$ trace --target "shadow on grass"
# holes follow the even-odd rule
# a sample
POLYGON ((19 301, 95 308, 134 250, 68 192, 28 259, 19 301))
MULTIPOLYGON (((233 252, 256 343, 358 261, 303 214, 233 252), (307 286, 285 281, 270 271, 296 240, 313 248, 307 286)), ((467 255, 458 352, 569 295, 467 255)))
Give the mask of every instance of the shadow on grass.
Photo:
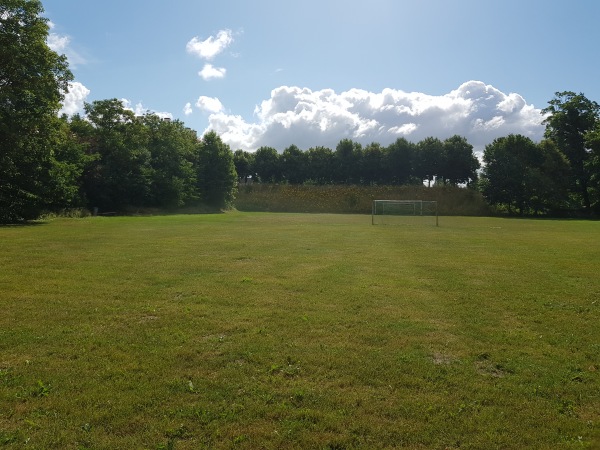
POLYGON ((12 223, 5 223, 7 224, 0 223, 0 228, 18 228, 36 226, 45 225, 49 222, 46 220, 31 220, 33 221, 28 221, 12 223))

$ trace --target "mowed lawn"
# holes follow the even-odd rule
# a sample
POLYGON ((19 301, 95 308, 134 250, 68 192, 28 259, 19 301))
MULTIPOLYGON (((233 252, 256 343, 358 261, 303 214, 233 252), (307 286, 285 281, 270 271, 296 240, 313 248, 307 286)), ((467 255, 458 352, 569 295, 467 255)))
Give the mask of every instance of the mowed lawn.
POLYGON ((0 448, 63 449, 351 449, 355 448, 476 449, 523 449, 600 448, 600 222, 440 217, 440 226, 414 225, 371 226, 371 216, 249 213, 232 212, 227 214, 112 218, 60 219, 36 225, 0 227, 0 448))

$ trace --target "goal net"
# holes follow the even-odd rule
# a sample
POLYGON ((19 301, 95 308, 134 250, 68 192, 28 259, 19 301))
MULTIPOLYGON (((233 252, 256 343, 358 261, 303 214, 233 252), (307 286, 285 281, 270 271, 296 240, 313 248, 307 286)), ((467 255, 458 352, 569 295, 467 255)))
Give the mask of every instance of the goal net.
POLYGON ((373 200, 372 207, 372 224, 388 224, 427 225, 438 226, 438 216, 437 201, 409 200, 373 200))

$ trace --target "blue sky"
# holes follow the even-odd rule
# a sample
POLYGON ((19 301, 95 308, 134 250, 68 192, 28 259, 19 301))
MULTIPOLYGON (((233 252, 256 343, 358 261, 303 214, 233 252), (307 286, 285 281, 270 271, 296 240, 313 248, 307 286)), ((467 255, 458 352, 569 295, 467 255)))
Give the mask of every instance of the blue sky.
POLYGON ((345 136, 366 144, 374 141, 385 145, 402 136, 415 142, 427 136, 447 137, 453 134, 465 135, 479 151, 496 137, 518 132, 539 140, 543 132, 540 111, 557 91, 570 90, 583 93, 592 100, 600 101, 600 64, 595 51, 600 44, 600 2, 593 0, 305 0, 301 1, 243 0, 202 1, 198 0, 41 0, 52 24, 50 45, 68 56, 76 83, 65 102, 65 112, 79 111, 83 102, 111 98, 123 99, 132 110, 149 110, 178 119, 200 133, 214 128, 232 148, 254 151, 259 145, 271 145, 280 151, 293 143, 304 149, 321 144, 332 148, 345 136))

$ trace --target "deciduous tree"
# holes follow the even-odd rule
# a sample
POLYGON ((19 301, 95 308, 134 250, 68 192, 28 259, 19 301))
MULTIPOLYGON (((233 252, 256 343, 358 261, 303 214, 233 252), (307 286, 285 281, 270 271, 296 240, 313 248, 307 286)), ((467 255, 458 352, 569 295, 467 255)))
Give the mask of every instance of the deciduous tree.
POLYGON ((398 138, 396 141, 388 146, 385 153, 386 181, 391 184, 401 185, 410 183, 413 176, 413 160, 415 156, 415 145, 404 138, 398 138))
POLYGON ((414 161, 414 172, 416 176, 423 180, 427 180, 429 187, 436 176, 440 174, 443 163, 444 144, 439 138, 429 137, 421 141, 416 146, 416 153, 414 161))
POLYGON ((300 149, 295 145, 291 145, 285 149, 280 157, 282 171, 283 173, 283 178, 288 182, 292 184, 300 184, 304 182, 307 176, 308 162, 307 154, 300 149))
POLYGON ((550 141, 545 141, 539 144, 534 143, 530 138, 520 135, 509 135, 495 140, 484 149, 484 166, 481 187, 483 194, 490 204, 501 206, 511 212, 516 212, 520 214, 557 211, 565 207, 567 197, 564 183, 564 175, 568 167, 566 161, 563 156, 550 141))
POLYGON ((233 161, 233 154, 227 144, 223 143, 217 132, 209 131, 203 137, 198 145, 197 180, 198 188, 202 202, 212 207, 222 209, 231 205, 235 197, 235 190, 237 179, 237 175, 233 161))
POLYGON ((276 182, 280 181, 281 177, 280 157, 276 149, 272 147, 263 146, 263 147, 258 148, 254 155, 254 169, 261 182, 276 182))
POLYGON ((473 152, 473 146, 462 136, 455 135, 447 139, 443 142, 443 157, 441 170, 439 175, 448 183, 452 185, 464 184, 468 185, 477 180, 477 172, 480 167, 479 161, 473 152))
POLYGON ((48 184, 53 172, 60 171, 50 144, 60 124, 56 116, 62 99, 72 78, 65 56, 60 56, 49 48, 46 42, 49 28, 47 19, 42 16, 43 8, 39 0, 5 0, 0 3, 0 223, 35 218, 46 205, 45 197, 55 195, 48 190, 53 187, 48 184))
POLYGON ((86 117, 93 129, 90 133, 90 151, 96 158, 84 181, 88 198, 92 207, 96 206, 102 209, 120 210, 130 206, 147 206, 150 195, 150 188, 154 173, 151 163, 151 155, 148 149, 148 134, 142 120, 137 119, 131 110, 126 109, 120 100, 110 99, 85 104, 86 117))
POLYGON ((591 175, 588 163, 591 155, 586 136, 595 129, 599 120, 600 107, 597 103, 586 98, 583 94, 579 94, 569 91, 555 93, 555 98, 549 101, 549 106, 541 111, 547 116, 544 122, 546 126, 545 137, 555 142, 562 153, 567 157, 572 171, 573 191, 579 195, 583 208, 589 211, 591 205, 589 187, 591 175))

